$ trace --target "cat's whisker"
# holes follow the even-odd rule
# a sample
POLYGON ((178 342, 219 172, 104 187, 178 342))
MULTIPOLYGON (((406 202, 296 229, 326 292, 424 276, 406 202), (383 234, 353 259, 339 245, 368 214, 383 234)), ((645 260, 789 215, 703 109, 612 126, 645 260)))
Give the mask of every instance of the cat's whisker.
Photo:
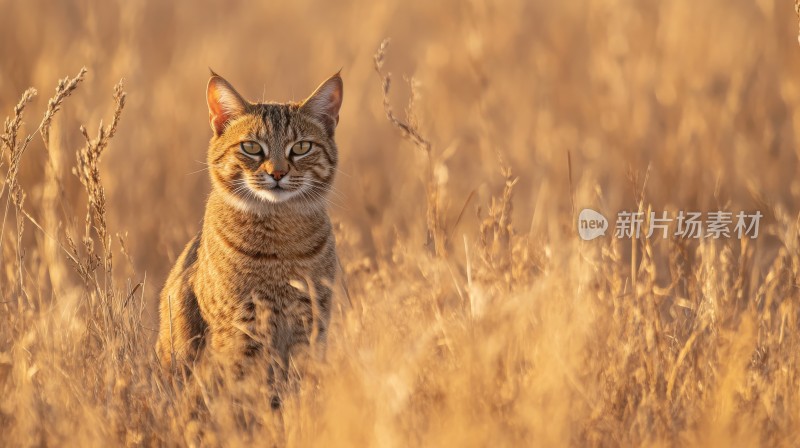
POLYGON ((329 200, 346 201, 347 198, 340 194, 334 191, 326 190, 321 187, 312 185, 307 187, 315 193, 329 200))
POLYGON ((320 193, 315 191, 311 191, 310 194, 319 201, 324 202, 329 205, 335 206, 344 210, 348 209, 344 205, 320 193))
POLYGON ((187 176, 200 173, 201 172, 206 171, 210 168, 206 167, 207 168, 204 168, 184 174, 187 176))
POLYGON ((215 168, 221 165, 222 164, 217 164, 213 165, 203 161, 197 160, 192 160, 197 163, 205 166, 204 168, 194 171, 191 172, 186 174, 187 176, 190 175, 196 174, 201 172, 206 171, 213 167, 215 168))
POLYGON ((307 193, 313 200, 320 201, 328 205, 337 207, 343 210, 347 211, 349 209, 347 207, 337 202, 326 196, 320 192, 315 190, 313 185, 311 183, 307 183, 306 186, 307 188, 303 191, 307 193))
POLYGON ((333 202, 329 199, 317 193, 312 190, 307 189, 302 191, 307 198, 307 200, 311 205, 316 204, 323 204, 326 206, 334 206, 343 209, 345 208, 341 205, 333 202))
POLYGON ((352 178, 352 175, 338 168, 334 168, 336 172, 341 174, 349 178, 352 178))
POLYGON ((323 185, 319 185, 316 187, 327 193, 333 195, 339 199, 344 200, 348 199, 344 196, 344 195, 335 189, 331 187, 327 187, 323 185))
POLYGON ((239 179, 231 181, 231 184, 234 186, 249 185, 249 184, 248 180, 244 179, 239 179))
POLYGON ((316 187, 312 185, 307 185, 307 189, 311 191, 314 194, 329 201, 333 201, 333 199, 328 195, 332 193, 337 200, 345 200, 345 198, 340 195, 330 191, 326 191, 320 187, 316 187))
POLYGON ((332 185, 316 179, 310 178, 303 179, 309 182, 318 187, 322 187, 329 192, 338 196, 342 199, 346 199, 343 194, 332 185))
POLYGON ((310 188, 300 188, 299 191, 301 195, 304 199, 309 205, 313 205, 314 202, 317 202, 311 194, 310 188))
POLYGON ((328 183, 315 179, 304 179, 312 183, 315 185, 321 186, 329 189, 332 191, 336 191, 336 188, 332 185, 328 183))
POLYGON ((308 211, 313 209, 313 205, 310 198, 307 193, 306 191, 302 190, 300 192, 300 199, 302 199, 305 211, 308 211))
POLYGON ((247 184, 242 184, 232 190, 232 194, 237 195, 244 193, 246 199, 258 199, 247 184))
POLYGON ((195 160, 193 161, 199 164, 204 165, 206 166, 203 168, 186 174, 187 176, 199 173, 203 171, 207 171, 211 168, 218 168, 222 166, 223 165, 222 163, 216 164, 211 164, 199 160, 195 160))

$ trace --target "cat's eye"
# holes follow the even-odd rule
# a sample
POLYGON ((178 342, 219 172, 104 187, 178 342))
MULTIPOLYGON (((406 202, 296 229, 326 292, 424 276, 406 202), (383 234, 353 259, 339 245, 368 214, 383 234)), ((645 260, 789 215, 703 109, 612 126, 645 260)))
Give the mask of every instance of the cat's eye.
POLYGON ((291 149, 291 153, 294 155, 303 155, 309 152, 313 146, 313 142, 303 141, 294 144, 291 149))
POLYGON ((242 151, 249 155, 258 155, 263 151, 259 143, 252 141, 244 141, 240 143, 240 147, 242 151))

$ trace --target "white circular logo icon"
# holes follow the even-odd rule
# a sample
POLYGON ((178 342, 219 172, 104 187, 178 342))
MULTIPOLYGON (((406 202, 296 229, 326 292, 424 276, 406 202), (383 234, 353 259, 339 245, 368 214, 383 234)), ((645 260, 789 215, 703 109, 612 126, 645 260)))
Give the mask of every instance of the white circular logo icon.
POLYGON ((578 232, 581 239, 588 241, 604 235, 608 227, 608 220, 603 215, 596 211, 587 208, 581 211, 578 217, 578 232))

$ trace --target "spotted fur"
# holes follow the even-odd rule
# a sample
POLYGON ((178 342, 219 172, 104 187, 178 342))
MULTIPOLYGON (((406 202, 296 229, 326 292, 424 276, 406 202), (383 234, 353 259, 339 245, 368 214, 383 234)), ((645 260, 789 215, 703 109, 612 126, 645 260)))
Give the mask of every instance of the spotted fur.
POLYGON ((331 289, 336 267, 335 243, 326 209, 326 196, 332 187, 338 158, 334 135, 342 98, 342 79, 337 73, 325 82, 303 103, 251 103, 243 99, 229 83, 217 75, 211 77, 208 87, 209 118, 213 133, 208 150, 208 162, 212 188, 207 204, 201 231, 189 242, 170 274, 160 298, 160 327, 157 351, 165 369, 191 365, 208 354, 240 369, 255 359, 268 359, 272 371, 285 372, 292 359, 307 355, 309 346, 324 346, 331 308, 331 289), (256 142, 263 150, 257 157, 244 151, 241 142, 256 142), (300 157, 293 151, 297 142, 311 142, 311 150, 300 157))

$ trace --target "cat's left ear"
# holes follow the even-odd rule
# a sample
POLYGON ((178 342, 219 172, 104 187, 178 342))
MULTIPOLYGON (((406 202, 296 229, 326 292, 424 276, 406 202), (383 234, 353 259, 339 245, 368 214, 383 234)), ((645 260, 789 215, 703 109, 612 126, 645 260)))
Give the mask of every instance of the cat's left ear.
POLYGON ((320 120, 323 124, 331 137, 339 120, 339 111, 342 103, 343 95, 343 82, 339 72, 332 76, 321 84, 312 95, 303 102, 301 106, 302 111, 320 120))
POLYGON ((247 103, 228 81, 212 72, 207 88, 207 100, 209 111, 209 116, 211 127, 216 137, 222 134, 227 123, 245 112, 247 103))

